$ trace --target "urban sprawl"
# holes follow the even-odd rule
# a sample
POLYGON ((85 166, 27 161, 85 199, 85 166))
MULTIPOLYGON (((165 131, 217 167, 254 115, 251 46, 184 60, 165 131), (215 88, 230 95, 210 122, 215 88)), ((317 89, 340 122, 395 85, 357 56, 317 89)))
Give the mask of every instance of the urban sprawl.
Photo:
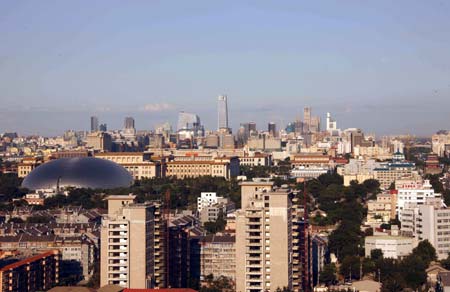
POLYGON ((154 130, 137 131, 133 117, 125 117, 123 129, 112 130, 96 116, 90 117, 90 131, 69 130, 59 137, 23 136, 14 132, 2 133, 0 140, 0 291, 139 291, 134 289, 217 292, 311 291, 450 291, 450 191, 450 131, 440 130, 430 137, 403 135, 377 137, 358 128, 341 129, 331 113, 327 113, 325 119, 314 115, 311 107, 305 107, 302 116, 281 129, 273 121, 263 126, 250 121, 242 122, 236 132, 230 128, 227 96, 218 96, 217 101, 217 130, 206 130, 196 113, 179 112, 176 128, 168 123, 156 126, 154 130))

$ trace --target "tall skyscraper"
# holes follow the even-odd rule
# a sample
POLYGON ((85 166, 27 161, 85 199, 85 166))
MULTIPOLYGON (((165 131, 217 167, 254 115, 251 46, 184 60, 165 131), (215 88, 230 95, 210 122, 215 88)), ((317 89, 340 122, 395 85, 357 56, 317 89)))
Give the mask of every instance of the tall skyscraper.
POLYGON ((95 132, 99 130, 99 122, 98 117, 94 116, 91 116, 90 121, 90 130, 91 132, 95 132))
POLYGON ((311 107, 305 107, 304 110, 303 119, 304 117, 303 124, 303 131, 304 133, 308 133, 310 131, 311 119, 311 107))
POLYGON ((225 95, 218 97, 218 130, 229 130, 228 117, 227 98, 227 96, 225 95))
POLYGON ((135 129, 135 121, 133 117, 126 117, 124 123, 124 128, 127 129, 135 129))
POLYGON ((274 137, 278 136, 277 135, 276 130, 276 124, 272 122, 269 122, 268 125, 268 129, 269 135, 273 136, 274 137))
POLYGON ((252 132, 255 133, 257 132, 256 123, 254 122, 250 122, 248 123, 249 133, 252 134, 252 132))

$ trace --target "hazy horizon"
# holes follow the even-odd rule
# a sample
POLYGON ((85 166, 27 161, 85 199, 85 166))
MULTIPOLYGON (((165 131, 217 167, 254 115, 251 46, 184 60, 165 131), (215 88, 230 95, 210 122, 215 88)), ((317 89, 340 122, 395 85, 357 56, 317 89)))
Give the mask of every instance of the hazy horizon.
POLYGON ((122 128, 124 116, 135 116, 137 129, 153 129, 155 125, 169 121, 175 129, 178 111, 196 112, 207 129, 215 130, 217 126, 217 95, 228 94, 230 123, 235 133, 240 122, 256 121, 259 129, 267 129, 267 122, 276 122, 279 129, 302 115, 303 107, 312 106, 314 115, 320 115, 324 128, 326 111, 337 119, 339 128, 359 127, 367 133, 386 134, 412 134, 428 136, 440 129, 450 129, 450 3, 438 1, 375 1, 371 2, 349 1, 316 1, 308 3, 296 2, 244 1, 237 3, 226 1, 167 2, 145 1, 84 1, 68 2, 44 0, 40 1, 0 1, 0 132, 16 131, 21 134, 58 135, 69 129, 89 130, 89 116, 95 115, 111 129, 122 128))

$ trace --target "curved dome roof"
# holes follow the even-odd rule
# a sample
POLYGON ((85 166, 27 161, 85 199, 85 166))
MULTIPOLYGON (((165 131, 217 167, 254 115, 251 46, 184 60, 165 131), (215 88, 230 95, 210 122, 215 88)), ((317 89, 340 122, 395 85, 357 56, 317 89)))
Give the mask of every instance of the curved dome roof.
POLYGON ((22 183, 22 187, 32 190, 43 189, 56 189, 59 178, 59 187, 70 187, 100 189, 108 189, 120 187, 127 187, 131 185, 133 178, 125 168, 113 162, 102 159, 90 157, 82 158, 63 158, 50 161, 39 166, 28 174, 22 183))

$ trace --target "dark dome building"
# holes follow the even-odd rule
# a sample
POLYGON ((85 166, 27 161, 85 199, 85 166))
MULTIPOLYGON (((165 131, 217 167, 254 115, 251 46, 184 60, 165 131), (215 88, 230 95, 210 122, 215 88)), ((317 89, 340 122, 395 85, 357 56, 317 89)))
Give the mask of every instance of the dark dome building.
POLYGON ((90 157, 82 158, 63 158, 50 161, 39 166, 29 173, 22 183, 22 187, 32 190, 43 189, 56 189, 59 183, 59 188, 70 187, 100 189, 110 189, 120 187, 127 187, 132 184, 133 178, 125 168, 113 162, 102 159, 90 157))

